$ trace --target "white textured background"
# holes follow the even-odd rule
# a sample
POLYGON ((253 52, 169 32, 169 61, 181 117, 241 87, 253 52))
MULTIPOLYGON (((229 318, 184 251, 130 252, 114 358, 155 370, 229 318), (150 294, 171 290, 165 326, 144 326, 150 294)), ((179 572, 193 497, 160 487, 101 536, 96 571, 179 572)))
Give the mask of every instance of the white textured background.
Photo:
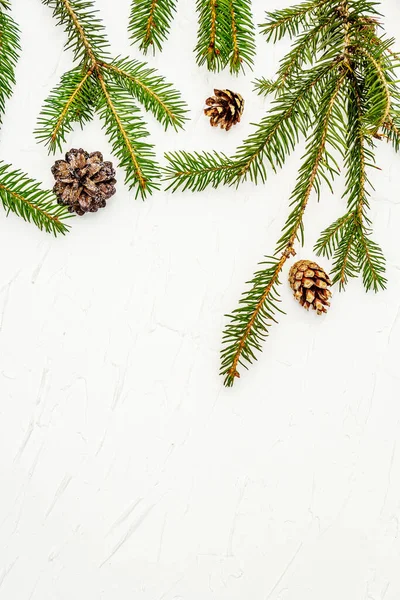
MULTIPOLYGON (((371 203, 376 237, 388 257, 388 292, 366 295, 359 281, 352 281, 346 294, 335 294, 331 311, 325 319, 305 312, 293 301, 287 285, 282 286, 283 307, 288 313, 274 329, 257 364, 229 391, 218 376, 222 315, 233 308, 262 254, 271 252, 284 221, 301 151, 265 186, 172 195, 161 191, 146 202, 135 201, 122 182, 106 210, 74 221, 70 235, 56 240, 1 210, 0 266, 0 600, 398 600, 400 595, 400 369, 400 215, 399 184, 400 160, 383 144, 377 152, 382 171, 375 174, 376 192, 371 203)), ((236 80, 227 74, 213 75, 196 67, 192 52, 196 34, 195 0, 181 0, 177 19, 163 55, 149 58, 182 92, 192 111, 186 132, 165 134, 152 118, 147 119, 161 160, 165 149, 218 149, 231 152, 265 111, 266 102, 252 92, 252 78, 272 74, 286 46, 268 47, 260 37, 256 72, 236 80), (240 90, 247 102, 243 123, 228 134, 212 129, 202 114, 203 102, 215 86, 240 90)), ((23 53, 17 71, 18 82, 0 137, 0 156, 51 186, 51 159, 31 134, 42 102, 72 61, 63 50, 64 32, 53 23, 50 10, 36 0, 15 0, 13 14, 21 26, 23 53)), ((127 43, 128 0, 97 0, 111 40, 113 54, 141 55, 127 43)), ((319 206, 311 201, 306 218, 307 246, 298 257, 314 258, 312 248, 319 231, 344 211, 340 183, 335 197, 326 191, 319 206)), ((71 136, 68 146, 111 152, 98 121, 71 136)), ((400 40, 400 10, 395 0, 384 0, 387 29, 400 40)), ((262 22, 266 2, 254 1, 255 21, 262 22)), ((288 0, 274 0, 268 8, 284 7, 288 0)))

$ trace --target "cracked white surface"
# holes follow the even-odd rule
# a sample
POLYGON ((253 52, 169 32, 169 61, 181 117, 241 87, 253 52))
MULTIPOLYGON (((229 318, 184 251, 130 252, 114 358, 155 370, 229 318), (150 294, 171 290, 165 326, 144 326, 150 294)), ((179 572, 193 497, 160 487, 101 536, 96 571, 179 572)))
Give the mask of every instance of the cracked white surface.
MULTIPOLYGON (((218 373, 223 314, 233 309, 257 262, 272 250, 284 220, 301 150, 289 160, 284 171, 271 176, 266 186, 245 185, 196 195, 159 193, 142 204, 124 188, 120 171, 118 192, 105 211, 75 221, 68 237, 56 240, 1 210, 0 349, 0 471, 0 600, 398 600, 400 593, 400 453, 398 441, 400 429, 400 252, 399 245, 400 215, 399 184, 400 158, 382 143, 377 154, 382 171, 373 174, 376 191, 371 202, 376 239, 382 244, 388 261, 388 292, 366 295, 359 281, 351 282, 346 294, 335 293, 329 316, 320 319, 303 311, 292 299, 287 285, 282 286, 283 309, 288 313, 272 331, 258 362, 231 391, 223 389, 218 373)), ((251 81, 261 75, 271 76, 286 45, 269 46, 260 38, 256 72, 236 80, 227 74, 213 75, 197 68, 192 54, 196 31, 194 1, 180 0, 177 20, 162 56, 148 58, 181 90, 193 113, 185 133, 165 135, 152 118, 148 119, 159 157, 172 148, 233 150, 267 108, 265 102, 253 93, 251 81), (215 86, 236 88, 247 100, 243 123, 229 134, 211 129, 202 114, 203 101, 215 86)), ((62 51, 64 35, 39 0, 14 1, 14 14, 22 29, 23 54, 17 70, 18 83, 0 134, 0 156, 52 186, 51 159, 31 135, 39 109, 48 92, 71 63, 71 55, 62 51)), ((312 258, 312 248, 319 231, 342 212, 341 184, 334 197, 326 190, 319 206, 312 200, 306 216, 307 247, 298 256, 312 258)), ((129 46, 126 31, 129 0, 97 0, 111 37, 113 54, 141 55, 129 46)), ((109 147, 97 121, 70 136, 68 146, 102 150, 109 159, 109 147)), ((400 8, 394 0, 385 0, 383 7, 389 34, 400 40, 400 8)), ((265 2, 254 0, 255 22, 262 22, 265 2)), ((275 0, 268 8, 285 7, 287 0, 275 0)))

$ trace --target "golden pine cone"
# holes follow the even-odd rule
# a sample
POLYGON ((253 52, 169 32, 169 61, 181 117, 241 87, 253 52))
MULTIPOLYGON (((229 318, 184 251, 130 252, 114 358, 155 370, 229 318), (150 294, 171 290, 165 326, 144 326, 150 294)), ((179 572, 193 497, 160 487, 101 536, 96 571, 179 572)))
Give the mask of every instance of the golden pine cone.
POLYGON ((294 292, 294 296, 305 309, 309 310, 310 307, 315 310, 320 315, 327 312, 327 308, 330 304, 329 300, 332 296, 331 292, 328 288, 332 285, 330 278, 320 266, 314 262, 306 260, 300 260, 293 265, 289 274, 289 279, 290 285, 294 292))
POLYGON ((219 126, 227 131, 234 125, 240 121, 244 108, 244 101, 241 95, 226 89, 222 90, 214 89, 214 96, 207 99, 206 104, 208 108, 204 109, 205 115, 209 117, 211 126, 215 127, 219 126))

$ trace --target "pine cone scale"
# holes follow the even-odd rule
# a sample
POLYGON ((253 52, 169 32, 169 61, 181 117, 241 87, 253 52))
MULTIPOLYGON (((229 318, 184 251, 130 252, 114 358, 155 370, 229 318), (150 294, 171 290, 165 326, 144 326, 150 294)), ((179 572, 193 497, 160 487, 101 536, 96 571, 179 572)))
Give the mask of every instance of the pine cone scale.
POLYGON ((93 197, 95 197, 98 193, 98 188, 94 182, 89 179, 85 179, 83 185, 87 194, 93 197))

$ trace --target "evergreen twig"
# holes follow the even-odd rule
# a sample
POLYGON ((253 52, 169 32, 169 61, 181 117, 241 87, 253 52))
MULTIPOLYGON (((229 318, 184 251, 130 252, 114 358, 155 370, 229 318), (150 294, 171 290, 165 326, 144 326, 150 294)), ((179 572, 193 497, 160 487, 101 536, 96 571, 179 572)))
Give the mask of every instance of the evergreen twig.
MULTIPOLYGON (((7 213, 12 212, 29 222, 33 222, 38 228, 54 234, 64 234, 69 230, 65 220, 70 216, 65 208, 56 204, 54 194, 49 191, 42 190, 39 183, 35 181, 18 169, 14 169, 0 160, 0 200, 7 213)), ((5 101, 11 96, 15 80, 15 68, 20 51, 18 27, 10 15, 3 11, 11 9, 8 0, 0 0, 0 125, 5 107, 5 101)))
POLYGON ((149 48, 153 49, 154 54, 156 49, 161 50, 163 43, 167 38, 174 15, 176 11, 176 0, 133 0, 131 10, 128 29, 133 43, 138 43, 141 50, 146 54, 149 48))
POLYGON ((245 65, 252 69, 254 62, 254 57, 256 53, 254 27, 252 17, 252 3, 248 0, 226 0, 230 17, 231 41, 229 65, 231 73, 238 73, 243 70, 245 65))
POLYGON ((171 126, 176 130, 184 126, 186 118, 186 104, 181 100, 179 92, 175 91, 164 79, 162 76, 158 75, 156 70, 148 67, 139 61, 120 58, 113 61, 109 64, 102 62, 102 66, 108 71, 112 72, 115 79, 121 87, 126 89, 132 97, 137 99, 144 107, 147 110, 152 112, 155 117, 166 129, 171 126))
POLYGON ((295 188, 290 199, 291 210, 273 256, 267 258, 253 278, 237 309, 231 314, 224 334, 221 372, 225 378, 225 384, 231 386, 239 375, 239 366, 247 367, 256 359, 278 311, 280 275, 288 259, 295 254, 294 243, 304 241, 303 215, 313 190, 319 199, 324 183, 333 192, 332 180, 340 174, 340 163, 344 164, 346 212, 322 233, 315 247, 316 253, 332 260, 332 280, 343 289, 351 277, 361 275, 366 289, 377 291, 386 287, 385 260, 381 249, 371 237, 371 222, 369 214, 369 199, 372 189, 368 172, 375 167, 374 151, 378 141, 387 140, 398 152, 400 148, 400 93, 395 72, 400 63, 399 57, 393 50, 393 39, 387 39, 379 23, 378 3, 371 0, 306 0, 298 5, 268 13, 266 23, 262 29, 268 40, 274 42, 287 35, 294 40, 291 50, 282 60, 274 82, 261 78, 255 83, 259 94, 274 94, 272 109, 231 157, 219 153, 177 152, 167 154, 166 180, 170 189, 202 190, 209 186, 236 185, 246 179, 265 182, 269 169, 278 170, 303 136, 308 141, 295 188))
POLYGON ((63 75, 58 86, 54 88, 45 102, 39 118, 36 133, 37 139, 47 145, 50 153, 54 153, 65 143, 67 134, 72 130, 75 124, 83 125, 91 120, 95 112, 99 113, 121 167, 125 169, 125 180, 130 189, 136 189, 136 196, 144 197, 159 187, 160 170, 156 161, 153 147, 147 140, 149 135, 136 103, 141 103, 146 110, 151 111, 157 120, 165 127, 182 128, 186 119, 186 106, 177 91, 159 75, 145 64, 125 58, 112 59, 104 27, 94 7, 93 0, 43 0, 44 4, 52 8, 59 25, 63 26, 67 35, 66 49, 71 49, 78 66, 63 75))
POLYGON ((60 234, 65 234, 69 229, 65 222, 65 220, 71 217, 66 208, 55 203, 54 194, 50 191, 42 190, 39 183, 35 181, 21 171, 14 169, 0 161, 0 199, 7 213, 13 212, 28 222, 32 222, 40 229, 55 235, 60 234))
POLYGON ((0 5, 0 126, 2 122, 2 117, 4 113, 6 100, 11 96, 15 82, 15 68, 18 58, 20 50, 19 33, 19 28, 11 16, 5 12, 10 8, 9 2, 5 0, 1 0, 0 5))
POLYGON ((255 37, 251 9, 251 2, 247 0, 197 0, 196 6, 198 14, 198 41, 195 49, 197 62, 200 66, 206 64, 209 71, 219 71, 223 69, 229 64, 231 73, 238 73, 243 70, 245 65, 252 67, 255 53, 255 37))
POLYGON ((229 60, 230 48, 230 38, 223 35, 221 25, 227 22, 228 15, 222 16, 221 9, 227 6, 216 0, 197 0, 196 8, 198 13, 198 37, 197 44, 195 49, 197 62, 199 66, 206 64, 209 71, 218 71, 222 70, 229 60))

